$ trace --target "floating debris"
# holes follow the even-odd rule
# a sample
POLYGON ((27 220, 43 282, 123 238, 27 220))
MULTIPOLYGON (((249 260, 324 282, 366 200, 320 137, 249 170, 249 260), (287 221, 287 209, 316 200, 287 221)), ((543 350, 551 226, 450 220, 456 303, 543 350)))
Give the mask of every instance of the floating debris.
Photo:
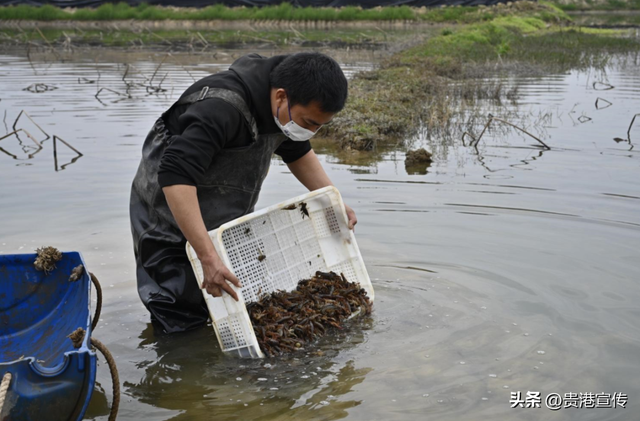
POLYGON ((34 93, 41 93, 54 90, 58 88, 57 87, 49 85, 42 83, 34 83, 23 89, 24 91, 28 91, 34 93))
POLYGON ((633 116, 628 129, 627 134, 629 141, 631 140, 631 130, 635 122, 636 118, 636 117, 640 116, 640 113, 638 113, 633 116))
MULTIPOLYGON (((42 150, 42 146, 40 142, 35 139, 29 132, 22 128, 13 131, 1 137, 0 136, 0 140, 8 138, 15 135, 19 142, 23 147, 23 151, 28 154, 28 159, 32 159, 36 154, 42 150), (35 147, 28 145, 23 145, 18 134, 18 133, 22 132, 36 145, 35 147), (35 150, 31 152, 34 148, 35 150)), ((15 155, 10 153, 2 149, 2 151, 15 159, 19 158, 15 155)))
POLYGON ((637 117, 640 116, 640 113, 636 113, 632 118, 629 126, 627 132, 627 138, 625 139, 618 137, 614 137, 613 139, 616 143, 625 142, 629 144, 630 146, 629 151, 633 150, 634 149, 634 145, 631 141, 631 131, 637 117))
POLYGON ((54 163, 55 171, 59 171, 64 170, 67 166, 72 164, 76 162, 79 158, 83 156, 83 154, 66 141, 58 136, 54 135, 53 138, 53 147, 54 163), (57 143, 59 141, 70 149, 76 153, 76 156, 67 163, 60 166, 58 162, 57 143))
MULTIPOLYGON (((27 117, 46 137, 40 141, 35 141, 38 146, 41 146, 39 142, 42 142, 50 138, 50 135, 43 130, 41 126, 37 124, 33 118, 24 110, 23 111, 22 109, 16 118, 12 127, 14 131, 22 130, 26 132, 27 134, 26 130, 22 129, 18 129, 17 126, 20 119, 23 115, 27 117)), ((31 137, 29 134, 27 135, 31 137)))
POLYGON ((56 267, 55 263, 62 259, 62 254, 59 250, 51 246, 43 247, 36 249, 37 257, 34 263, 35 268, 39 271, 43 271, 47 274, 55 269, 56 267))
POLYGON ((100 99, 101 93, 104 92, 110 92, 122 98, 130 98, 130 96, 128 95, 123 94, 120 92, 113 90, 109 88, 104 88, 105 87, 98 89, 98 90, 94 96, 96 99, 104 105, 107 105, 105 104, 100 99))
POLYGON ((427 151, 423 148, 412 151, 408 151, 406 154, 405 163, 406 166, 416 165, 417 164, 428 163, 432 162, 432 154, 427 151))
POLYGON ((497 121, 512 127, 526 134, 540 143, 545 150, 552 150, 549 146, 536 136, 527 131, 523 128, 509 122, 503 119, 494 116, 490 114, 488 114, 489 119, 485 125, 479 136, 476 139, 472 134, 468 132, 464 132, 462 138, 463 144, 466 145, 465 141, 465 137, 468 136, 472 138, 472 140, 469 145, 474 147, 477 153, 479 153, 478 149, 478 145, 482 137, 490 125, 493 121, 497 121))
POLYGON ((596 81, 592 85, 594 90, 609 90, 614 89, 614 86, 610 84, 596 81))
POLYGON ((316 339, 325 335, 330 328, 342 329, 344 321, 356 314, 370 314, 372 305, 364 289, 360 285, 347 281, 345 277, 332 272, 327 273, 318 271, 311 279, 300 281, 296 290, 290 292, 278 291, 263 297, 258 301, 248 304, 247 308, 260 348, 265 354, 272 356, 302 350, 316 339))
POLYGON ((603 98, 598 97, 596 100, 595 104, 595 108, 598 110, 604 109, 609 107, 613 105, 612 102, 609 101, 603 98), (602 105, 600 104, 601 102, 605 104, 606 105, 602 105))
POLYGON ((432 154, 424 149, 425 148, 421 148, 413 151, 407 151, 405 159, 405 168, 408 174, 413 175, 423 175, 427 173, 427 168, 431 165, 432 161, 432 154))

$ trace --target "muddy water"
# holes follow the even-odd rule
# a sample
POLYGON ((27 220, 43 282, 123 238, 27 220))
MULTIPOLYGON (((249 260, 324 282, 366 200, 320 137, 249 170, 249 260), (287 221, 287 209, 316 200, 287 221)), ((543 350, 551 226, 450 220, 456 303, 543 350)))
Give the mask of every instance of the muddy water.
MULTIPOLYGON (((138 86, 131 89, 131 99, 107 91, 96 100, 98 85, 122 93, 127 90, 121 79, 126 62, 135 66, 126 80, 152 75, 163 53, 99 53, 30 62, 18 51, 0 56, 0 115, 6 111, 7 131, 22 108, 50 135, 56 134, 84 154, 78 159, 73 151, 59 144, 57 172, 50 139, 36 155, 28 137, 0 141, 1 204, 0 253, 30 252, 39 245, 53 245, 65 250, 80 250, 105 289, 105 307, 95 336, 108 345, 117 359, 123 391, 120 415, 121 420, 233 420, 302 419, 335 420, 492 419, 633 420, 640 409, 640 303, 638 247, 640 243, 640 157, 632 142, 640 141, 640 121, 631 129, 631 143, 612 139, 625 137, 632 116, 640 110, 640 73, 638 66, 515 79, 522 95, 519 108, 505 104, 503 117, 528 124, 527 129, 553 148, 541 151, 533 139, 492 126, 481 141, 477 152, 460 144, 445 147, 424 132, 411 142, 436 151, 436 161, 425 171, 406 171, 403 150, 384 153, 377 162, 318 147, 326 169, 360 219, 356 234, 376 292, 375 314, 361 326, 322 341, 323 356, 244 361, 223 358, 211 327, 171 337, 155 337, 135 289, 134 266, 128 222, 128 190, 139 160, 141 143, 151 124, 192 80, 184 68, 197 78, 227 67, 232 56, 190 58, 184 55, 165 62, 158 73, 167 92, 150 95, 138 86), (540 391, 543 398, 552 393, 628 393, 627 409, 582 409, 510 408, 510 392, 540 391), (23 90, 36 81, 57 88, 40 94, 23 90), (593 82, 607 82, 616 88, 604 91, 593 89, 593 82), (596 98, 607 99, 612 105, 596 110, 596 98)), ((266 206, 304 192, 281 161, 274 160, 258 206, 266 206)), ((110 384, 106 366, 100 364, 98 384, 87 418, 106 420, 110 384)), ((355 59, 339 57, 347 72, 371 66, 378 56, 370 52, 355 59)), ((18 122, 39 140, 45 137, 29 121, 18 122)))

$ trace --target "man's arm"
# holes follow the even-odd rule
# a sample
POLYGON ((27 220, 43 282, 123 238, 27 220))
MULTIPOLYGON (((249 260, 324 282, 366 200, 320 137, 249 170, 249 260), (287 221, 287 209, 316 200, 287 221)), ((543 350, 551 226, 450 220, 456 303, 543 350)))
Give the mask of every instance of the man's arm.
POLYGON ((224 264, 218 255, 209 236, 200 211, 197 195, 197 190, 196 186, 176 184, 162 188, 168 204, 182 232, 194 249, 202 265, 204 278, 201 288, 206 288, 207 292, 215 297, 220 297, 223 289, 237 301, 239 297, 227 282, 232 282, 236 287, 241 288, 239 280, 224 264))
MULTIPOLYGON (((314 151, 312 149, 303 156, 295 161, 288 163, 287 166, 295 177, 310 191, 316 190, 333 184, 324 170, 314 151)), ((349 206, 345 205, 345 209, 348 217, 349 229, 353 229, 357 222, 357 218, 354 211, 349 206)))
POLYGON ((212 98, 189 105, 186 111, 179 116, 176 131, 180 135, 174 135, 164 152, 158 173, 158 181, 164 193, 171 211, 183 234, 193 247, 202 265, 204 278, 202 288, 215 297, 221 296, 224 290, 237 300, 237 296, 227 281, 239 287, 238 279, 226 268, 216 252, 207 232, 200 210, 197 194, 197 186, 201 181, 215 154, 227 144, 228 139, 238 137, 234 128, 242 127, 242 114, 233 107, 220 98, 212 98), (211 109, 215 109, 216 119, 211 118, 211 109))

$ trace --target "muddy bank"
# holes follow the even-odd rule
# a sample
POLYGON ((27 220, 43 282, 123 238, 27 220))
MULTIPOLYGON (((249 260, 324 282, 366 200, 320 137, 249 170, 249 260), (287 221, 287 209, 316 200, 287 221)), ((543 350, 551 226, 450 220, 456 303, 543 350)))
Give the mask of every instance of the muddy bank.
POLYGON ((601 10, 606 11, 616 11, 614 10, 625 11, 640 10, 640 2, 637 0, 551 0, 552 3, 558 7, 566 11, 573 11, 577 10, 586 11, 597 11, 601 10))
POLYGON ((44 22, 61 21, 112 21, 234 21, 267 22, 278 25, 289 22, 315 25, 315 22, 345 22, 351 27, 357 27, 361 21, 366 26, 372 23, 397 25, 409 22, 445 22, 468 23, 485 21, 498 16, 544 9, 537 2, 502 2, 492 6, 463 6, 419 7, 400 6, 378 7, 366 9, 354 6, 337 7, 296 7, 288 3, 259 7, 227 7, 220 4, 201 8, 155 6, 143 3, 133 7, 125 3, 112 4, 108 3, 95 8, 60 8, 49 5, 38 7, 24 5, 0 7, 0 21, 40 21, 44 22))
POLYGON ((586 11, 568 12, 573 21, 576 25, 599 28, 640 28, 640 10, 629 10, 625 11, 586 11))
POLYGON ((518 97, 517 89, 503 85, 495 76, 503 75, 544 74, 553 71, 561 72, 576 68, 605 67, 612 53, 637 54, 640 50, 640 40, 635 33, 625 32, 589 30, 574 26, 561 14, 554 14, 555 9, 549 7, 546 14, 534 16, 528 15, 495 19, 487 23, 444 29, 436 36, 419 45, 396 54, 383 62, 380 68, 355 75, 350 87, 350 97, 346 108, 322 134, 327 137, 337 139, 345 149, 373 150, 383 143, 400 144, 415 134, 419 128, 425 129, 429 137, 446 143, 454 139, 461 139, 465 133, 471 134, 486 123, 487 117, 479 112, 479 101, 494 103, 497 112, 505 102, 515 102, 518 97), (549 25, 556 20, 562 21, 560 25, 549 25))
POLYGON ((67 48, 80 46, 120 46, 135 47, 160 46, 178 50, 201 51, 211 46, 215 47, 251 44, 258 46, 281 45, 322 46, 353 46, 364 45, 368 48, 389 48, 400 51, 451 25, 481 22, 517 15, 538 17, 547 21, 559 22, 566 18, 561 11, 550 6, 527 1, 484 7, 393 8, 384 14, 382 9, 370 15, 379 19, 361 19, 366 11, 357 8, 347 9, 298 9, 287 5, 257 10, 218 7, 211 9, 166 8, 147 6, 132 8, 125 4, 101 6, 97 9, 42 9, 25 7, 15 8, 0 8, 0 44, 60 46, 67 48), (346 17, 347 12, 355 13, 346 17))
POLYGON ((160 49, 164 51, 187 51, 195 53, 217 52, 221 48, 254 48, 259 50, 277 47, 281 48, 289 46, 359 50, 391 50, 396 51, 418 43, 438 33, 444 26, 421 26, 410 29, 354 28, 336 29, 316 29, 288 27, 279 28, 223 29, 204 29, 200 30, 180 29, 151 29, 145 26, 145 22, 128 22, 126 27, 119 27, 114 23, 98 22, 97 26, 91 29, 74 26, 65 29, 38 25, 30 28, 23 26, 22 22, 11 27, 0 27, 0 46, 20 46, 29 48, 33 51, 53 48, 72 51, 78 48, 91 47, 107 48, 120 47, 140 49, 160 49))
POLYGON ((127 30, 131 31, 144 30, 241 30, 247 31, 265 29, 286 29, 290 28, 303 29, 324 29, 322 30, 363 28, 372 29, 412 29, 440 24, 436 22, 413 20, 376 21, 299 21, 277 20, 218 20, 118 20, 106 21, 73 21, 65 20, 49 21, 27 20, 8 20, 0 21, 0 29, 21 29, 26 30, 38 28, 64 29, 101 30, 127 30))

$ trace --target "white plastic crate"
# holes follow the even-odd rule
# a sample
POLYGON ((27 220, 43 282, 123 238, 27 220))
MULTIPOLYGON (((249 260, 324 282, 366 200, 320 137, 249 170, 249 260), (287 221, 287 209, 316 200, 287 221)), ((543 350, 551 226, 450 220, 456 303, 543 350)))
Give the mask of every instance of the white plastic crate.
MULTIPOLYGON (((241 290, 232 285, 238 294, 239 303, 225 293, 220 297, 214 297, 203 290, 204 295, 221 348, 224 352, 246 358, 261 358, 265 356, 260 349, 245 304, 257 301, 260 295, 280 290, 290 291, 295 289, 299 281, 310 278, 318 271, 343 273, 348 281, 358 283, 365 289, 372 303, 374 298, 374 292, 353 233, 348 227, 348 221, 341 197, 337 189, 330 186, 252 213, 222 225, 209 233, 217 252, 225 264, 238 278, 242 285, 241 290), (301 210, 301 203, 306 203, 308 217, 301 210), (291 205, 295 205, 295 209, 287 210, 291 205)), ((201 264, 193 248, 187 243, 186 249, 198 282, 202 284, 203 276, 201 264)))

